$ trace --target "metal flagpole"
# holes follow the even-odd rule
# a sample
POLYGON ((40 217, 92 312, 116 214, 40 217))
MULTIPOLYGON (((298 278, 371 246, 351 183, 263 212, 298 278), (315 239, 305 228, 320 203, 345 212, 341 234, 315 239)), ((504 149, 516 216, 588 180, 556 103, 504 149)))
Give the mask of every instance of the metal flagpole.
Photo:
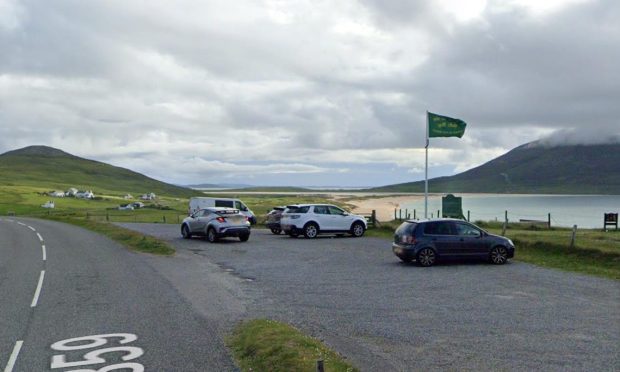
POLYGON ((426 132, 425 155, 425 197, 424 218, 428 218, 427 214, 428 208, 428 158, 429 136, 429 130, 428 111, 426 111, 426 132))

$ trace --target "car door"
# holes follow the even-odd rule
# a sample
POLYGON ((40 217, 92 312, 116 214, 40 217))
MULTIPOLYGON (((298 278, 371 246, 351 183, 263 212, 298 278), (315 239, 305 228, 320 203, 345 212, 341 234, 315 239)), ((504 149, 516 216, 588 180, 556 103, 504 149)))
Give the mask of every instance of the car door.
POLYGON ((332 225, 331 230, 345 231, 350 229, 351 223, 351 219, 350 215, 343 210, 335 206, 327 206, 331 217, 331 221, 332 225))
POLYGON ((332 221, 332 217, 329 212, 328 207, 324 205, 317 205, 313 207, 314 218, 319 225, 319 229, 324 231, 331 230, 333 225, 332 221))
POLYGON ((204 232, 208 214, 209 216, 209 211, 207 210, 201 210, 196 213, 195 214, 193 220, 192 218, 191 227, 191 231, 195 233, 197 233, 204 232))
POLYGON ((439 255, 448 256, 455 254, 456 244, 457 238, 453 230, 452 224, 448 221, 435 221, 425 224, 424 230, 424 234, 431 242, 437 251, 439 255))
POLYGON ((460 255, 467 256, 487 254, 487 249, 485 240, 481 231, 474 226, 465 222, 454 222, 454 226, 458 239, 457 245, 455 252, 460 255))

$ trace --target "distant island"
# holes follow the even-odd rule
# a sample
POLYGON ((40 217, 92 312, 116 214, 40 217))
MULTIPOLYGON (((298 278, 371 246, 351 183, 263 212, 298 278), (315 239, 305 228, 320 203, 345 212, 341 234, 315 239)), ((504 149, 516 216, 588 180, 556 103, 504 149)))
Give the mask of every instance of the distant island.
MULTIPOLYGON (((541 142, 535 141, 518 147, 501 156, 482 165, 453 176, 433 178, 429 180, 429 191, 435 193, 463 192, 468 193, 513 193, 536 194, 597 194, 620 195, 620 144, 580 145, 570 145, 548 146, 541 142)), ((424 180, 413 182, 390 185, 368 189, 374 192, 424 192, 424 180)))

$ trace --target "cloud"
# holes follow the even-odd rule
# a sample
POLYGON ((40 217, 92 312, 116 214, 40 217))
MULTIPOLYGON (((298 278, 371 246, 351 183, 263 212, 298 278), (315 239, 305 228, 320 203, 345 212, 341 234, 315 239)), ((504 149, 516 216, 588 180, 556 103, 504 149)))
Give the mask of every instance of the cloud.
POLYGON ((528 0, 500 1, 400 1, 350 0, 335 2, 297 1, 150 1, 147 9, 138 1, 68 2, 5 1, 0 3, 0 144, 0 152, 33 144, 47 144, 81 156, 107 161, 176 183, 200 183, 227 176, 234 182, 263 184, 366 185, 405 182, 422 178, 425 110, 461 118, 469 124, 463 139, 432 139, 431 170, 442 176, 476 166, 516 146, 551 135, 565 142, 590 142, 618 132, 620 112, 620 25, 620 3, 592 1, 553 1, 544 6, 528 0))

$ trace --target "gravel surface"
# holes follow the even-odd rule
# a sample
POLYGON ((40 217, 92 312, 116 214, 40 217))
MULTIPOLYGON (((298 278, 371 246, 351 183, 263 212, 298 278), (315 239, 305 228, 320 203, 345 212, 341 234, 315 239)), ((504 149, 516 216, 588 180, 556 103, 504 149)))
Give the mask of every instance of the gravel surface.
POLYGON ((565 370, 603 371, 620 369, 620 282, 542 268, 512 260, 502 267, 476 262, 454 262, 427 268, 402 263, 391 253, 389 240, 375 238, 323 237, 313 240, 272 235, 268 230, 255 229, 246 244, 232 238, 212 245, 201 239, 181 240, 178 225, 146 224, 121 224, 126 227, 170 241, 177 249, 177 256, 171 259, 153 257, 152 262, 193 305, 229 324, 241 318, 269 317, 291 323, 308 333, 321 339, 348 358, 363 371, 462 370, 565 370))

